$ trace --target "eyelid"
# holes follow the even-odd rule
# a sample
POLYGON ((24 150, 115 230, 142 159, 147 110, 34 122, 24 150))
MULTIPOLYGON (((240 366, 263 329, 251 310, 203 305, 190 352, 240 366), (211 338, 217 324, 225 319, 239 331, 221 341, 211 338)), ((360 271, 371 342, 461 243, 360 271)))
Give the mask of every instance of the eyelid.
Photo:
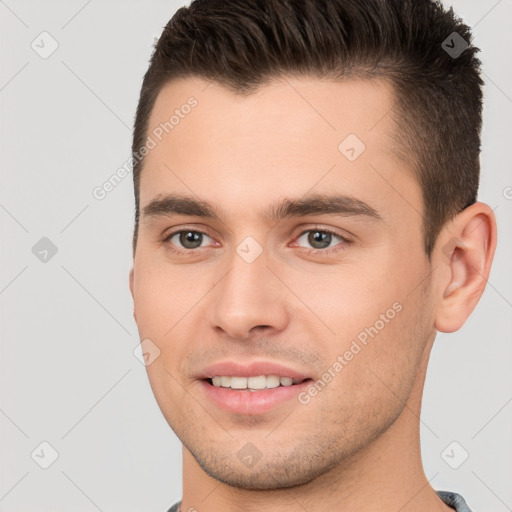
POLYGON ((302 226, 298 236, 303 234, 308 231, 316 230, 330 233, 340 237, 347 241, 355 241, 358 237, 346 229, 343 229, 339 227, 332 227, 328 225, 323 225, 318 223, 314 223, 310 225, 302 226))
POLYGON ((162 240, 167 245, 169 250, 180 253, 190 253, 198 251, 199 249, 203 249, 206 247, 201 247, 193 249, 187 249, 178 247, 174 248, 170 241, 172 237, 183 232, 190 232, 199 233, 203 235, 207 236, 213 240, 215 240, 211 233, 210 234, 206 228, 201 228, 190 226, 180 226, 179 228, 173 229, 164 233, 162 240))
POLYGON ((312 254, 329 254, 338 252, 344 249, 348 245, 352 244, 352 240, 343 234, 338 233, 335 229, 328 227, 321 226, 317 224, 315 225, 302 228, 298 235, 294 236, 294 244, 297 244, 297 240, 305 234, 309 232, 316 231, 324 233, 328 233, 334 236, 339 238, 341 241, 337 244, 331 247, 323 249, 317 249, 298 246, 302 249, 307 253, 312 254))

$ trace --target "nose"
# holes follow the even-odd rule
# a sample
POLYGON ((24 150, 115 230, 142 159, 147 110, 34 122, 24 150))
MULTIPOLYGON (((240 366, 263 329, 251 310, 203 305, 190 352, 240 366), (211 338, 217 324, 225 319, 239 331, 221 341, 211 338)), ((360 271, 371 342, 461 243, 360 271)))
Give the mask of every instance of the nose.
POLYGON ((286 287, 276 278, 275 273, 268 268, 268 260, 265 250, 255 261, 248 263, 235 251, 230 261, 230 269, 219 282, 212 297, 211 316, 210 320, 213 328, 224 333, 228 337, 239 340, 247 340, 258 331, 280 332, 285 329, 291 316, 287 296, 286 287))

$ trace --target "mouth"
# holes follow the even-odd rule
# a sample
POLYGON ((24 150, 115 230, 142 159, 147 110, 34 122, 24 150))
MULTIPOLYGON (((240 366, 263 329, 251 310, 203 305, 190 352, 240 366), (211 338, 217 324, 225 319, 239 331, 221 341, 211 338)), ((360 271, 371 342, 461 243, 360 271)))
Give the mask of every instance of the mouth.
POLYGON ((300 406, 299 394, 305 391, 313 380, 312 378, 293 378, 289 376, 269 375, 247 376, 216 376, 204 378, 199 381, 206 400, 224 412, 250 416, 264 415, 280 407, 300 406))
POLYGON ((246 377, 244 376, 219 376, 203 379, 209 384, 215 387, 228 389, 237 391, 254 392, 258 392, 283 387, 291 387, 307 381, 312 381, 312 378, 293 378, 288 376, 270 375, 262 375, 246 377))
POLYGON ((291 406, 294 402, 299 405, 298 395, 313 381, 312 377, 301 370, 289 366, 285 363, 269 360, 238 361, 232 360, 224 360, 205 367, 197 377, 204 397, 208 402, 225 412, 247 415, 255 415, 267 413, 279 407, 291 406))

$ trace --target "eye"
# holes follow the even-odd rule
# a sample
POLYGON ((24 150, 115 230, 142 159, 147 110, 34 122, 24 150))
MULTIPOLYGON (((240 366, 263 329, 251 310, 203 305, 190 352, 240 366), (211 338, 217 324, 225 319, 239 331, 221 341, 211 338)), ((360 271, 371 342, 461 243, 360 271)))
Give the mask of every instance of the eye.
POLYGON ((205 237, 212 240, 206 233, 200 231, 194 230, 180 230, 182 231, 177 231, 170 234, 164 239, 164 242, 168 242, 174 245, 178 246, 178 251, 183 249, 188 250, 198 249, 203 246, 201 242, 204 242, 205 237))
MULTIPOLYGON (((303 247, 309 253, 320 253, 325 254, 341 250, 351 243, 351 241, 340 235, 328 229, 313 228, 302 232, 297 239, 298 245, 303 247), (303 240, 312 247, 312 249, 302 246, 300 242, 303 240), (330 245, 337 239, 340 242, 332 246, 330 245)), ((182 229, 171 233, 165 237, 163 241, 168 244, 169 251, 180 253, 189 253, 196 249, 207 246, 214 240, 207 233, 193 229, 182 229)))
POLYGON ((322 229, 316 228, 305 231, 297 238, 297 242, 305 238, 305 241, 314 248, 307 251, 312 253, 319 252, 334 252, 330 250, 323 250, 329 247, 335 238, 341 241, 333 247, 335 247, 342 245, 348 245, 350 241, 328 229, 322 229))

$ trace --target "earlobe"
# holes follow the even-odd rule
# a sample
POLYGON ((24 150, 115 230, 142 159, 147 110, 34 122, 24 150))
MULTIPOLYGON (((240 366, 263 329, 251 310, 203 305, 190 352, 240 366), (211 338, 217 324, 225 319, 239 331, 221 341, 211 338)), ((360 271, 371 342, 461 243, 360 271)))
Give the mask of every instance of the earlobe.
POLYGON ((436 244, 436 262, 440 269, 441 280, 435 322, 435 328, 442 332, 452 332, 460 329, 476 306, 485 288, 488 279, 496 245, 496 222, 494 214, 488 205, 481 203, 475 203, 456 216, 439 236, 439 244, 436 244))

